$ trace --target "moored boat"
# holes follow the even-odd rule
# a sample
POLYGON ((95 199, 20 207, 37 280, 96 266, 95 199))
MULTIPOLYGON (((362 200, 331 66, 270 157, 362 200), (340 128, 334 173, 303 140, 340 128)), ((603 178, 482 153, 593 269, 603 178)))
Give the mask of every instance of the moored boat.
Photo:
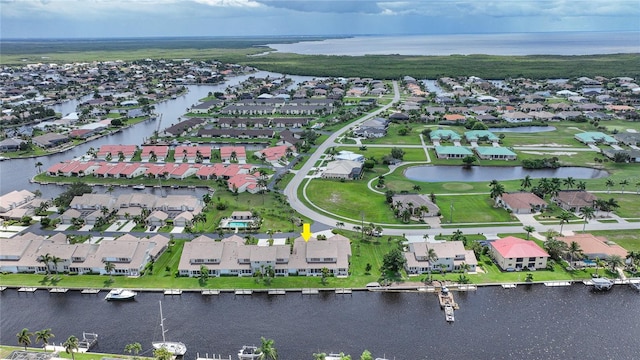
POLYGON ((614 283, 610 279, 604 278, 594 278, 591 280, 592 282, 595 290, 603 291, 610 290, 612 287, 614 283))
POLYGON ((239 350, 238 355, 238 359, 241 360, 250 360, 257 359, 260 357, 261 353, 257 347, 255 346, 251 346, 245 345, 239 350))
POLYGON ((165 337, 166 331, 164 327, 164 321, 161 302, 160 300, 160 323, 162 335, 162 341, 151 342, 154 349, 160 349, 162 348, 167 350, 173 355, 178 356, 182 356, 186 353, 187 349, 185 344, 181 342, 173 341, 167 341, 165 337))
POLYGON ((445 317, 447 322, 454 322, 454 310, 452 306, 448 305, 447 304, 444 308, 445 312, 445 317))
POLYGON ((105 300, 112 301, 116 301, 133 300, 137 294, 135 291, 119 288, 115 288, 117 289, 113 289, 105 296, 105 300))

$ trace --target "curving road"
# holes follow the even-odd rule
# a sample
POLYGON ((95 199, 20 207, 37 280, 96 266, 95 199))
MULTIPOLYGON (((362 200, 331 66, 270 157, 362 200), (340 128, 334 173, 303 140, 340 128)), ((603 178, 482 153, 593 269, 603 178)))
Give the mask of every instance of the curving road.
MULTIPOLYGON (((303 166, 295 175, 284 190, 284 193, 287 197, 292 208, 301 214, 317 222, 331 227, 336 223, 336 219, 321 214, 310 208, 299 199, 296 192, 302 183, 316 163, 326 151, 329 148, 336 145, 335 140, 355 125, 359 124, 377 116, 388 109, 400 100, 400 91, 397 81, 393 81, 394 96, 392 101, 388 104, 377 110, 366 115, 360 119, 347 125, 333 133, 329 138, 317 147, 303 166)), ((321 224, 314 224, 314 229, 318 228, 321 224)))
MULTIPOLYGON (((399 101, 400 95, 398 83, 393 81, 394 96, 393 101, 379 109, 349 124, 333 133, 328 139, 318 146, 300 170, 298 170, 283 192, 287 197, 292 208, 301 214, 313 220, 312 231, 319 231, 334 227, 337 221, 344 223, 346 229, 361 225, 359 221, 338 216, 332 217, 327 216, 309 207, 298 198, 297 191, 310 171, 326 151, 330 147, 344 144, 336 144, 335 140, 354 126, 379 115, 399 101)), ((523 226, 529 225, 534 226, 537 232, 544 232, 548 230, 559 230, 559 225, 544 225, 534 221, 528 222, 524 220, 522 225, 508 226, 493 226, 489 224, 480 224, 476 227, 467 227, 473 224, 466 224, 464 233, 471 233, 494 234, 498 232, 503 233, 518 233, 523 232, 523 226)), ((439 228, 425 229, 423 224, 413 224, 400 227, 396 224, 378 224, 384 229, 383 234, 388 235, 404 235, 409 236, 422 235, 452 234, 458 228, 439 228)), ((586 225, 586 230, 640 229, 640 222, 602 223, 593 222, 586 225)), ((584 228, 582 224, 564 224, 563 229, 567 231, 580 231, 584 228)), ((424 145, 410 146, 412 147, 423 147, 424 145)), ((387 147, 390 145, 379 145, 387 147)), ((377 146, 368 144, 367 146, 377 146)), ((306 197, 306 193, 302 194, 306 197)))

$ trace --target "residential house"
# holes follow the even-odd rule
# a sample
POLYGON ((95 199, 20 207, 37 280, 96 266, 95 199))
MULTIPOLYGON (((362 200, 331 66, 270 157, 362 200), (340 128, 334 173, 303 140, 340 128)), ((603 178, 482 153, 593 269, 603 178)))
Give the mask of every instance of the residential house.
POLYGON ((577 212, 584 207, 593 207, 597 197, 589 192, 582 190, 561 190, 552 200, 559 206, 565 210, 577 212))
POLYGON ((436 155, 440 159, 448 159, 463 158, 467 156, 472 156, 473 152, 466 147, 458 146, 435 146, 436 155))
POLYGON ((516 214, 528 214, 540 211, 546 208, 547 204, 543 199, 532 193, 523 191, 515 192, 505 193, 497 197, 495 201, 499 205, 516 214))
POLYGON ((220 149, 220 157, 223 162, 228 163, 232 161, 236 161, 242 164, 246 162, 246 151, 244 146, 221 146, 220 149))
POLYGON ((506 148, 502 147, 495 147, 479 146, 474 148, 474 150, 480 159, 491 160, 516 160, 517 154, 510 150, 506 148))
POLYGON ((336 160, 328 163, 326 168, 323 172, 321 176, 326 179, 332 179, 355 180, 360 179, 362 173, 363 163, 355 161, 347 160, 336 160))
POLYGON ((456 271, 463 269, 470 272, 476 272, 477 260, 473 251, 465 249, 462 241, 445 241, 436 243, 426 242, 410 242, 408 246, 408 251, 403 253, 406 260, 405 267, 408 274, 422 274, 430 272, 447 271, 447 272, 456 271), (430 261, 428 255, 430 249, 433 249, 438 259, 430 261))
POLYGON ((413 217, 421 218, 426 217, 435 217, 440 216, 440 208, 433 202, 432 202, 428 196, 421 194, 397 194, 393 195, 391 204, 392 208, 401 213, 404 209, 408 209, 413 217))
POLYGON ((549 258, 549 254, 533 241, 524 240, 513 236, 510 236, 490 242, 490 251, 493 258, 497 265, 503 270, 509 271, 527 269, 532 270, 545 269, 549 258))
POLYGON ((557 237, 558 240, 563 242, 570 246, 572 242, 576 242, 582 251, 583 258, 574 258, 571 266, 595 266, 595 260, 598 259, 605 261, 613 255, 621 256, 624 259, 628 255, 627 251, 619 245, 609 241, 606 237, 596 236, 586 233, 585 233, 568 236, 557 237))
POLYGON ((577 132, 574 136, 577 140, 587 145, 603 143, 608 144, 617 144, 618 142, 616 139, 609 135, 605 134, 601 132, 577 132))

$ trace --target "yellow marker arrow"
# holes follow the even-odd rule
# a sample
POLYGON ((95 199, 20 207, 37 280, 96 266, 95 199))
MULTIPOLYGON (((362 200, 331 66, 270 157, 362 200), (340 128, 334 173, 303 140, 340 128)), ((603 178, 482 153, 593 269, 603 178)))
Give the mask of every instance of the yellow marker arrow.
POLYGON ((301 234, 303 238, 305 241, 306 242, 308 241, 312 234, 310 230, 310 224, 306 223, 304 224, 303 225, 303 231, 301 234))

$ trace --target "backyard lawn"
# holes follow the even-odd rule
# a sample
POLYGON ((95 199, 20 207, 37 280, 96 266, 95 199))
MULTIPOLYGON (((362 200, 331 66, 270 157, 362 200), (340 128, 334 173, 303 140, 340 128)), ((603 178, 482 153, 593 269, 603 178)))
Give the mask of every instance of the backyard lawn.
POLYGON ((479 223, 506 222, 515 221, 507 211, 501 208, 497 208, 493 206, 493 201, 488 195, 462 195, 458 196, 448 195, 440 195, 436 197, 436 202, 439 207, 442 214, 442 224, 449 223, 450 219, 453 219, 452 223, 479 223), (453 206, 453 217, 451 209, 453 206))

